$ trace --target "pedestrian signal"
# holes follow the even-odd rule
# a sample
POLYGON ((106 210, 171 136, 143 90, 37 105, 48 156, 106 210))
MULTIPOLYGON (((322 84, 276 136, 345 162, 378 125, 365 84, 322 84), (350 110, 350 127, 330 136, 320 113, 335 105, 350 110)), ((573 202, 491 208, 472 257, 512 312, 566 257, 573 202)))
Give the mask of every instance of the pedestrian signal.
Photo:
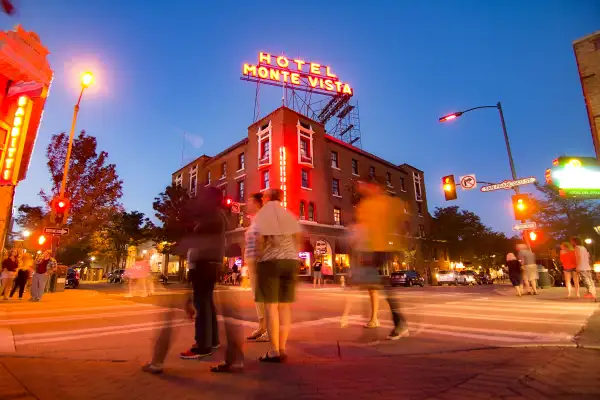
POLYGON ((534 204, 532 199, 529 194, 517 194, 512 196, 512 201, 515 220, 520 221, 524 221, 530 219, 534 211, 534 204))

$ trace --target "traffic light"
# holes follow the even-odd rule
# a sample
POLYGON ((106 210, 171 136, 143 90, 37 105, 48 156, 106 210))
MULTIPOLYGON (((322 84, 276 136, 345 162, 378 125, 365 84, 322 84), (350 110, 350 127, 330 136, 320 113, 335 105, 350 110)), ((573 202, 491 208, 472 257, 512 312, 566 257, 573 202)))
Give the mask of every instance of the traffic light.
POLYGON ((512 201, 515 220, 520 221, 524 221, 530 219, 533 213, 534 209, 534 204, 532 198, 527 194, 517 194, 512 196, 512 201))
POLYGON ((542 231, 538 229, 536 230, 524 231, 523 234, 523 239, 527 242, 532 246, 541 244, 545 243, 547 238, 543 231, 542 231))
POLYGON ((442 178, 442 185, 446 201, 453 200, 457 199, 457 194, 455 180, 453 175, 449 175, 442 178))
POLYGON ((41 247, 42 246, 46 243, 47 239, 45 235, 40 235, 38 238, 38 243, 41 247))
POLYGON ((58 225, 62 225, 66 223, 70 206, 69 200, 65 198, 58 198, 53 199, 51 207, 53 214, 53 223, 58 225))

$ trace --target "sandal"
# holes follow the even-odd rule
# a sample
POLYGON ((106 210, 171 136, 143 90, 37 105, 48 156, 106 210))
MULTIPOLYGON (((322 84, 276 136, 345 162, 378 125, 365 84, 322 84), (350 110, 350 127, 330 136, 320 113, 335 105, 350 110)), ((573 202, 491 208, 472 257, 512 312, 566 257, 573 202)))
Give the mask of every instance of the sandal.
POLYGON ((244 368, 242 364, 238 365, 232 364, 225 362, 223 362, 215 366, 211 367, 210 371, 216 373, 230 373, 238 371, 240 371, 244 368))
POLYGON ((365 326, 364 324, 364 328, 372 329, 374 328, 378 328, 380 325, 379 321, 369 321, 365 326))
POLYGON ((272 363, 280 363, 283 361, 281 356, 280 355, 276 356, 270 354, 270 352, 268 352, 259 358, 259 361, 263 362, 272 363))

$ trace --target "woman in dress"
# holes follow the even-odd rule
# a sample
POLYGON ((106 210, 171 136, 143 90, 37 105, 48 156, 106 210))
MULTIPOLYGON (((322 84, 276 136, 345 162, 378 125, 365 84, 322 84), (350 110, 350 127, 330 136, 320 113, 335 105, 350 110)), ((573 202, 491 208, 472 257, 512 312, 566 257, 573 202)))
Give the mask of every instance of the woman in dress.
POLYGON ((572 246, 569 242, 563 242, 561 245, 560 256, 560 260, 563 267, 564 276, 565 284, 568 293, 568 297, 571 297, 572 286, 571 281, 573 278, 575 289, 575 293, 579 298, 579 275, 576 269, 577 265, 576 257, 575 252, 572 246))
POLYGON ((519 261, 513 253, 509 253, 506 258, 507 265, 509 273, 509 277, 513 286, 515 289, 518 296, 521 296, 523 291, 523 285, 521 280, 523 275, 522 267, 519 261))

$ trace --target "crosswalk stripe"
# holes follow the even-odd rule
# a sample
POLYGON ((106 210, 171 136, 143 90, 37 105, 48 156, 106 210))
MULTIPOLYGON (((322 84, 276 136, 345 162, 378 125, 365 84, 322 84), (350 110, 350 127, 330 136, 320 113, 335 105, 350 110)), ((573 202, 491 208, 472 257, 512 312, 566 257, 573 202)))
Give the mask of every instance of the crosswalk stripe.
POLYGON ((496 316, 482 315, 476 315, 460 313, 447 313, 441 312, 419 311, 406 310, 398 309, 406 314, 423 316, 424 317, 447 317, 459 319, 469 319, 495 321, 505 321, 531 323, 545 325, 543 324, 562 325, 581 325, 585 319, 573 320, 562 320, 543 318, 524 317, 520 318, 509 316, 500 315, 496 316))
MULTIPOLYGON (((87 314, 79 315, 61 316, 34 318, 17 319, 0 321, 0 326, 26 325, 40 323, 51 323, 63 321, 67 321, 88 319, 96 319, 117 318, 127 316, 134 316, 164 313, 170 310, 169 308, 156 307, 151 309, 126 312, 107 313, 97 314, 87 314)), ((177 311, 182 312, 182 310, 178 310, 177 311)))
POLYGON ((151 304, 141 303, 126 303, 122 304, 105 306, 80 307, 76 308, 48 309, 32 310, 11 312, 7 312, 6 316, 29 315, 47 314, 68 313, 68 312, 85 311, 92 312, 98 310, 118 309, 129 308, 150 308, 155 306, 151 304))
POLYGON ((537 307, 497 307, 489 306, 489 304, 484 305, 480 305, 469 303, 474 305, 453 304, 450 308, 447 304, 429 304, 424 306, 424 309, 429 309, 446 308, 466 310, 480 310, 482 311, 487 310, 496 311, 501 313, 508 312, 542 314, 570 313, 574 316, 580 316, 578 315, 586 316, 591 315, 596 310, 587 308, 577 309, 566 309, 559 307, 543 307, 545 308, 537 307))

